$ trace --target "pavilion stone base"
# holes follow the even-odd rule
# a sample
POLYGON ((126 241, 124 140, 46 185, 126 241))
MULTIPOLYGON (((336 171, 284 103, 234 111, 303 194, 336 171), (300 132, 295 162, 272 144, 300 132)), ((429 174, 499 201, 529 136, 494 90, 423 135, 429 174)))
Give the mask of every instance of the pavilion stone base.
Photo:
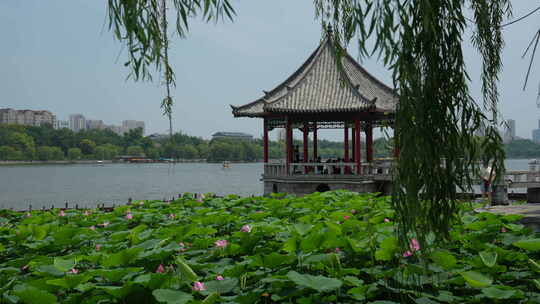
POLYGON ((264 195, 268 195, 272 193, 286 193, 301 196, 317 192, 322 192, 336 190, 347 190, 362 193, 373 193, 377 192, 386 195, 391 194, 391 182, 367 180, 365 181, 323 180, 301 180, 279 179, 263 179, 264 185, 264 195))

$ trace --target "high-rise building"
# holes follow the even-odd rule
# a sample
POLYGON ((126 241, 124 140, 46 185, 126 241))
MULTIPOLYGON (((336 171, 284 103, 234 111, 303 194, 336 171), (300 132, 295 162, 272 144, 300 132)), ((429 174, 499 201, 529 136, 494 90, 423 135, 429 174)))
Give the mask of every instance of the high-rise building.
POLYGON ((538 121, 538 128, 532 130, 532 140, 537 143, 540 143, 540 118, 538 121))
POLYGON ((54 127, 56 129, 62 129, 67 128, 68 130, 70 126, 69 125, 69 121, 63 120, 57 120, 54 127))
POLYGON ((536 129, 535 128, 532 132, 532 140, 537 143, 540 143, 540 128, 536 129))
POLYGON ((133 129, 140 128, 142 129, 143 136, 145 133, 145 124, 143 121, 129 120, 124 120, 122 123, 122 127, 124 128, 124 132, 128 132, 133 129))
POLYGON ((41 126, 47 124, 54 126, 56 122, 56 116, 49 111, 43 110, 36 111, 32 110, 16 110, 9 108, 4 109, 0 109, 0 123, 13 124, 17 124, 31 126, 41 126))
POLYGON ((515 120, 511 119, 507 119, 505 129, 503 137, 503 142, 507 143, 513 141, 516 137, 516 124, 515 120))
POLYGON ((104 129, 105 127, 105 125, 102 120, 86 120, 86 129, 104 129))
POLYGON ((277 136, 277 141, 285 141, 286 139, 286 130, 284 129, 278 129, 277 136))
POLYGON ((69 116, 69 126, 72 131, 77 132, 81 131, 86 129, 86 121, 85 117, 81 114, 73 114, 69 116))

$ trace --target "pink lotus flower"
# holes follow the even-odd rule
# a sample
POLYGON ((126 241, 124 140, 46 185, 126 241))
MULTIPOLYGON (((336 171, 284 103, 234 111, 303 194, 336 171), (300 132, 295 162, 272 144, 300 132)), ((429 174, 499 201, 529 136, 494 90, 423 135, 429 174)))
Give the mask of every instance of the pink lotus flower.
POLYGON ((133 219, 133 217, 132 213, 127 213, 125 217, 128 221, 129 220, 133 219))
POLYGON ((391 221, 387 218, 385 218, 384 221, 386 223, 390 222, 391 221))
POLYGON ((97 250, 95 251, 100 251, 100 250, 102 246, 101 244, 96 244, 95 249, 97 250))
POLYGON ((410 243, 410 247, 413 252, 415 251, 419 251, 421 249, 420 244, 417 239, 415 239, 413 238, 410 243))
POLYGON ((66 215, 64 211, 65 210, 61 210, 59 214, 60 218, 61 217, 67 216, 66 215))
POLYGON ((77 274, 80 272, 75 268, 73 268, 68 272, 73 274, 77 274))
POLYGON ((100 225, 104 227, 107 227, 110 223, 107 221, 101 224, 100 225))
POLYGON ((228 245, 228 241, 226 240, 219 240, 215 242, 216 247, 220 248, 224 248, 228 245))
POLYGON ((243 225, 241 229, 242 232, 246 232, 247 233, 251 232, 251 228, 252 230, 251 226, 246 224, 247 225, 243 225))
POLYGON ((357 212, 357 210, 353 209, 351 211, 352 214, 356 214, 357 212))
POLYGON ((224 280, 223 276, 219 275, 217 275, 216 278, 216 280, 220 281, 224 280))
POLYGON ((171 219, 175 219, 176 217, 176 215, 171 213, 170 215, 169 213, 169 218, 171 219))
POLYGON ((138 203, 140 204, 138 205, 142 205, 140 206, 144 205, 144 201, 142 201, 138 203))
POLYGON ((403 253, 403 257, 409 257, 413 255, 413 253, 412 252, 408 250, 409 251, 407 251, 403 253))
POLYGON ((164 273, 165 271, 165 269, 163 265, 161 263, 157 268, 155 272, 158 273, 164 273))
POLYGON ((94 231, 96 230, 96 227, 93 225, 94 226, 91 226, 88 228, 94 231))
POLYGON ((336 248, 335 249, 335 253, 340 253, 341 251, 342 250, 338 247, 336 248))
POLYGON ((507 231, 508 230, 504 227, 502 227, 500 231, 503 233, 506 233, 507 231))
POLYGON ((29 267, 28 263, 27 265, 22 266, 21 269, 21 270, 26 271, 29 267))
POLYGON ((85 216, 89 216, 90 214, 91 213, 87 210, 85 211, 84 211, 83 215, 85 216))
POLYGON ((345 215, 343 218, 345 219, 343 220, 347 220, 351 218, 350 217, 349 215, 345 215))
POLYGON ((192 290, 195 291, 202 291, 206 290, 206 288, 204 284, 204 283, 197 281, 193 283, 193 285, 192 290))

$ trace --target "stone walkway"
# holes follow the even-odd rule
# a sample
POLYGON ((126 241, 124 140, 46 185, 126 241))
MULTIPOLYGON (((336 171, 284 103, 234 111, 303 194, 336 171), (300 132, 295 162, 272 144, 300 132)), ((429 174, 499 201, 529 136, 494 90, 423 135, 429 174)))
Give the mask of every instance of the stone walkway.
POLYGON ((475 209, 476 212, 490 212, 500 214, 517 214, 525 216, 520 222, 525 225, 530 227, 536 231, 540 231, 540 204, 536 203, 537 204, 528 203, 530 204, 512 205, 506 205, 486 207, 480 208, 475 209))

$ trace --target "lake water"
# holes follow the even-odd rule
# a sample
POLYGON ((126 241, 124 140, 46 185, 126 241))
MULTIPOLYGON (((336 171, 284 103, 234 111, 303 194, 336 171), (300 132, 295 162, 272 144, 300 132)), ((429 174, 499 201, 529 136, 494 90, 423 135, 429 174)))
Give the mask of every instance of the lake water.
MULTIPOLYGON (((177 164, 121 164, 89 165, 42 165, 0 166, 0 209, 4 208, 25 209, 31 204, 35 210, 44 206, 48 208, 53 204, 57 207, 63 206, 67 200, 72 207, 76 202, 81 206, 95 207, 97 203, 104 203, 109 206, 113 204, 125 204, 130 197, 134 199, 156 199, 169 198, 185 192, 200 193, 212 192, 219 195, 230 194, 238 194, 243 196, 254 195, 261 195, 263 191, 263 186, 260 180, 263 169, 263 163, 233 164, 230 169, 223 169, 221 164, 193 163, 177 164)), ((507 170, 528 170, 528 160, 506 160, 507 170)))
POLYGON ((223 169, 221 164, 193 163, 182 163, 180 164, 120 164, 88 165, 36 165, 0 166, 0 208, 26 209, 30 203, 36 209, 44 206, 48 208, 53 204, 57 207, 64 206, 66 201, 76 203, 80 206, 96 206, 97 202, 109 205, 126 203, 128 198, 139 199, 156 199, 169 198, 185 192, 200 193, 212 192, 218 194, 261 195, 263 191, 263 186, 260 180, 263 169, 262 163, 239 164, 232 164, 230 169, 223 169))

